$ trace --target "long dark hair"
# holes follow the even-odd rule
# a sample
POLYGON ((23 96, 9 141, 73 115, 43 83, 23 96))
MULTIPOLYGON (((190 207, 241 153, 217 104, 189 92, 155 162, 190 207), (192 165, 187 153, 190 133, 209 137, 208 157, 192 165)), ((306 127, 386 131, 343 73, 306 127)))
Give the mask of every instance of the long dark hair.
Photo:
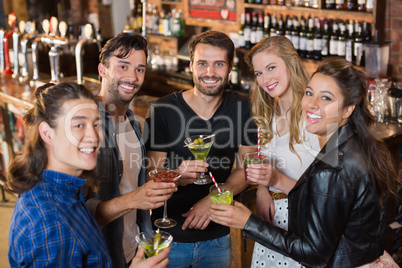
POLYGON ((314 74, 319 73, 332 77, 340 88, 344 99, 343 108, 355 104, 355 108, 351 115, 348 119, 348 123, 351 127, 357 138, 360 146, 364 152, 364 156, 370 164, 373 170, 376 179, 377 191, 380 204, 385 196, 390 193, 396 197, 396 191, 397 175, 391 159, 391 155, 383 141, 380 141, 375 138, 370 130, 375 120, 369 109, 369 105, 367 97, 367 84, 364 72, 354 67, 351 63, 344 59, 340 58, 329 58, 322 62, 314 74))
POLYGON ((62 104, 67 101, 83 98, 95 100, 93 94, 87 89, 84 86, 69 82, 54 85, 50 83, 37 88, 35 92, 36 102, 33 108, 30 109, 24 117, 24 121, 27 133, 23 148, 20 153, 16 155, 9 165, 9 171, 7 177, 7 186, 10 191, 15 193, 20 194, 32 188, 40 179, 39 175, 46 166, 48 162, 47 150, 44 142, 40 136, 39 131, 39 126, 41 122, 47 122, 51 128, 56 128, 57 119, 60 115, 62 104))

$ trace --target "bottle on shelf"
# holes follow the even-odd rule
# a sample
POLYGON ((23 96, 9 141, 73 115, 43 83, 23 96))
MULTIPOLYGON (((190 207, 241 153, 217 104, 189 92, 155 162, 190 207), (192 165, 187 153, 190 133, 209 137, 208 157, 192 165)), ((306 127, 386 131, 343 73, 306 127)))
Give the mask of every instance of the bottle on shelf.
POLYGON ((282 35, 282 37, 285 33, 283 18, 283 15, 281 14, 279 14, 279 16, 278 20, 276 34, 278 35, 282 35))
POLYGON ((302 6, 307 7, 311 7, 310 2, 310 0, 303 0, 303 2, 302 6))
POLYGON ((373 12, 374 6, 374 0, 366 0, 366 11, 369 12, 373 12))
POLYGON ((256 43, 257 45, 257 34, 258 18, 256 12, 253 12, 252 15, 252 23, 250 37, 251 47, 253 47, 256 43))
POLYGON ((241 48, 245 48, 245 39, 244 35, 245 23, 245 17, 246 17, 245 13, 241 13, 241 23, 238 34, 239 34, 238 42, 238 46, 241 48))
POLYGON ((337 51, 338 56, 345 58, 346 52, 346 42, 347 36, 346 31, 346 27, 343 21, 342 20, 339 24, 339 29, 338 43, 337 47, 338 53, 337 51))
POLYGON ((322 47, 321 54, 322 58, 327 58, 329 55, 329 40, 330 36, 328 22, 325 18, 324 20, 323 28, 322 39, 322 47))
POLYGON ((284 32, 285 37, 286 37, 290 40, 292 40, 292 32, 293 28, 292 26, 293 22, 289 15, 287 15, 285 21, 286 21, 285 34, 284 32))
POLYGON ((350 62, 354 62, 355 57, 354 56, 353 52, 354 42, 354 26, 352 20, 349 20, 349 22, 347 26, 347 31, 346 46, 345 59, 349 61, 350 62))
POLYGON ((295 48, 298 52, 298 54, 300 49, 299 47, 299 43, 300 35, 298 18, 297 16, 293 16, 293 23, 292 34, 292 38, 291 40, 295 48))
POLYGON ((143 31, 142 30, 143 19, 142 12, 142 4, 143 3, 139 2, 138 1, 137 6, 136 19, 137 23, 136 24, 138 33, 139 32, 143 31))
MULTIPOLYGON (((371 26, 371 24, 366 21, 364 21, 362 26, 362 30, 363 42, 365 44, 370 43, 372 39, 371 26)), ((365 52, 363 49, 361 64, 361 66, 365 66, 365 52)), ((374 42, 378 43, 378 31, 376 31, 375 38, 374 42)))
POLYGON ((302 16, 301 16, 300 20, 300 24, 299 41, 299 56, 305 58, 306 56, 307 37, 307 33, 306 22, 305 18, 302 16))
POLYGON ((264 37, 264 24, 263 13, 259 11, 258 18, 257 32, 256 35, 257 43, 263 39, 264 37))
POLYGON ((250 13, 246 13, 246 21, 244 29, 244 33, 245 47, 247 49, 251 49, 251 20, 250 13))
POLYGON ((325 0, 325 8, 328 9, 335 9, 335 0, 325 0))
POLYGON ((322 1, 320 0, 312 0, 310 1, 311 3, 310 4, 312 8, 318 9, 319 7, 319 1, 322 1))
POLYGON ((357 1, 355 0, 347 0, 346 3, 346 9, 349 10, 357 10, 357 1))
POLYGON ((277 34, 277 19, 275 14, 272 14, 271 17, 271 23, 270 36, 276 36, 277 34))
POLYGON ((314 22, 313 18, 309 16, 308 19, 308 27, 306 35, 307 39, 306 44, 306 58, 311 59, 314 57, 314 22))
POLYGON ((346 8, 346 3, 345 1, 347 0, 336 0, 335 3, 336 3, 335 8, 339 10, 345 10, 346 8))
POLYGON ((230 73, 230 79, 231 89, 234 90, 240 90, 240 71, 238 67, 239 58, 235 55, 233 60, 233 64, 232 69, 230 73))
POLYGON ((337 56, 338 54, 338 39, 339 35, 338 30, 338 25, 337 21, 333 20, 332 23, 332 29, 329 40, 329 56, 337 56))
POLYGON ((314 38, 314 57, 312 57, 316 60, 321 60, 322 56, 321 52, 322 50, 322 43, 323 45, 322 38, 321 22, 320 19, 317 17, 315 17, 314 20, 315 27, 314 38))
POLYGON ((264 38, 269 36, 270 34, 270 14, 268 13, 266 13, 264 17, 264 38))
MULTIPOLYGON (((153 5, 152 14, 153 12, 153 26, 152 24, 153 29, 153 33, 155 34, 159 34, 159 21, 160 19, 158 10, 156 5, 153 5)), ((181 11, 180 9, 179 11, 181 11)))
POLYGON ((366 7, 366 0, 357 0, 357 8, 360 12, 361 11, 365 12, 367 10, 366 7))
POLYGON ((180 37, 184 36, 183 35, 183 26, 182 13, 181 9, 175 12, 173 16, 174 16, 174 18, 172 24, 172 32, 173 36, 180 37))
POLYGON ((354 39, 354 54, 356 59, 355 64, 355 65, 360 66, 362 66, 362 61, 364 49, 364 41, 362 33, 362 27, 360 23, 358 23, 357 26, 357 32, 354 39))

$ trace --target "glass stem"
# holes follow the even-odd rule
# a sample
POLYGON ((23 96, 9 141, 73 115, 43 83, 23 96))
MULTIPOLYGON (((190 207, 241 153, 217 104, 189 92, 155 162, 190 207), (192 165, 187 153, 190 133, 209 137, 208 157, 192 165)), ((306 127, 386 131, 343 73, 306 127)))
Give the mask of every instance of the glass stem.
POLYGON ((164 204, 163 219, 165 222, 167 219, 167 201, 165 201, 164 204))

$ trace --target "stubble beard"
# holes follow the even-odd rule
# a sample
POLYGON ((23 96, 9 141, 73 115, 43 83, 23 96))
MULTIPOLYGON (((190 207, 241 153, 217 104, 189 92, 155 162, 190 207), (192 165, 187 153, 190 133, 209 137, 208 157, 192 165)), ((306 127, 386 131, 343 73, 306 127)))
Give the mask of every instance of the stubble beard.
MULTIPOLYGON (((198 79, 194 79, 193 78, 195 87, 203 94, 209 96, 215 96, 222 92, 226 87, 228 83, 228 77, 224 78, 222 83, 218 86, 209 87, 202 84, 200 81, 207 77, 199 77, 198 79)), ((211 77, 214 79, 217 77, 211 77)), ((218 78, 221 79, 222 81, 222 78, 218 78)))
POLYGON ((129 104, 134 98, 137 95, 140 88, 140 85, 139 85, 135 83, 124 83, 125 84, 129 84, 135 87, 137 90, 131 97, 127 98, 125 98, 120 94, 119 89, 119 85, 122 84, 122 82, 113 80, 109 82, 107 87, 110 94, 118 101, 124 104, 129 104))

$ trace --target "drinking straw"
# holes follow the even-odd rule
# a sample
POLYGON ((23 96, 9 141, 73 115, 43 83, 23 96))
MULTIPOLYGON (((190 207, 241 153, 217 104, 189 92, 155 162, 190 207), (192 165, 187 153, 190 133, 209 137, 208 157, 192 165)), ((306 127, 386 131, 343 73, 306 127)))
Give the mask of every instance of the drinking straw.
POLYGON ((221 191, 218 185, 211 172, 209 172, 209 174, 214 183, 216 187, 219 192, 220 194, 221 192, 221 191))
POLYGON ((258 147, 257 152, 257 156, 259 160, 260 156, 260 127, 258 127, 258 133, 257 140, 258 138, 257 145, 258 147))

